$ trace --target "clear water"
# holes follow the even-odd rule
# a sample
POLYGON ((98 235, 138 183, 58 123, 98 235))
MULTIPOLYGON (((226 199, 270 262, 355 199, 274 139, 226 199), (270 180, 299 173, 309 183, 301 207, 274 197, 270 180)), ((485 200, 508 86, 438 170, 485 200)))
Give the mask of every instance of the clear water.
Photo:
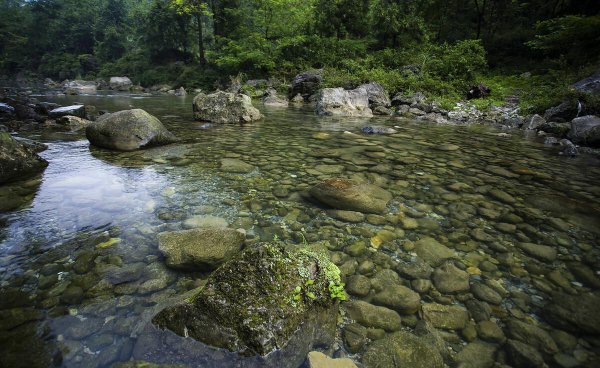
MULTIPOLYGON (((0 188, 0 288, 0 366, 106 367, 133 357, 137 333, 147 321, 150 313, 162 301, 200 285, 207 275, 173 272, 165 267, 157 248, 157 232, 182 229, 182 222, 193 216, 208 215, 225 218, 233 227, 246 229, 249 241, 268 241, 274 238, 297 243, 327 240, 334 259, 348 275, 361 272, 355 266, 371 258, 377 269, 391 267, 399 261, 415 259, 409 243, 428 235, 456 250, 465 266, 477 267, 483 275, 472 277, 497 280, 509 291, 523 291, 541 303, 556 286, 520 271, 527 267, 520 253, 511 267, 496 260, 499 246, 525 241, 557 247, 560 260, 542 267, 562 267, 565 262, 584 262, 598 271, 600 223, 600 161, 595 156, 562 157, 534 137, 524 137, 517 131, 506 136, 494 128, 441 126, 389 118, 363 120, 316 118, 309 108, 263 109, 265 120, 248 126, 205 126, 192 120, 191 97, 106 96, 39 97, 65 105, 79 102, 111 111, 141 107, 162 120, 169 130, 186 141, 180 144, 127 153, 111 152, 90 147, 83 133, 33 132, 28 137, 48 143, 49 149, 41 154, 51 163, 41 176, 0 188), (307 200, 305 191, 320 180, 339 175, 373 182, 394 194, 386 216, 368 216, 364 223, 351 224, 330 218, 319 206, 307 200), (226 173, 219 169, 221 158, 237 158, 256 167, 248 174, 226 173), (360 127, 368 124, 396 126, 397 133, 389 136, 360 134, 360 127), (343 248, 360 240, 372 245, 370 254, 353 259, 343 248), (117 269, 127 269, 126 283, 113 281, 117 269), (373 242, 382 229, 393 232, 392 238, 373 242), (414 219, 418 227, 402 229, 402 219, 414 219), (491 193, 500 189, 513 199, 502 201, 491 193)), ((509 296, 501 307, 512 311, 516 305, 509 296)), ((535 304, 522 312, 539 319, 535 304)), ((423 304, 435 300, 431 295, 423 295, 423 304)), ((582 287, 576 280, 571 287, 582 287)))

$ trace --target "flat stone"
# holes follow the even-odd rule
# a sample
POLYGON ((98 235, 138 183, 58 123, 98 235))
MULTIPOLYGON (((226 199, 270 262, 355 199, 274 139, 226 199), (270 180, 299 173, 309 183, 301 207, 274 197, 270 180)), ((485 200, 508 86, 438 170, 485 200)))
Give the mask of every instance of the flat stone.
POLYGON ((248 173, 254 170, 255 167, 241 160, 233 158, 222 158, 221 161, 221 170, 225 172, 234 173, 248 173))
POLYGON ((378 340, 369 345, 363 357, 364 368, 402 367, 419 368, 440 368, 444 367, 444 363, 440 354, 434 346, 423 339, 409 332, 403 331, 399 331, 387 336, 386 338, 378 340))
POLYGON ((514 319, 510 319, 506 325, 509 337, 511 338, 528 344, 545 354, 552 355, 558 352, 558 347, 548 332, 537 326, 514 319))
POLYGON ((455 305, 445 305, 434 303, 427 303, 422 306, 422 318, 427 321, 430 322, 433 327, 438 328, 452 330, 459 330, 464 329, 469 318, 468 311, 463 307, 455 305))
POLYGON ((537 244, 531 243, 526 243, 522 242, 520 243, 516 243, 516 246, 523 250, 529 255, 539 260, 552 262, 552 261, 556 260, 557 255, 557 251, 554 247, 537 244))
POLYGON ((185 220, 183 223, 183 227, 187 229, 202 228, 225 228, 229 225, 227 220, 223 218, 210 215, 201 215, 197 216, 194 216, 185 220))
POLYGON ((458 367, 465 368, 491 368, 494 364, 495 360, 494 357, 498 347, 495 345, 482 342, 472 342, 467 345, 456 355, 454 359, 458 367))
POLYGON ((349 316, 357 322, 366 327, 379 328, 389 331, 398 331, 401 327, 401 319, 399 314, 395 311, 384 307, 378 306, 362 301, 351 301, 344 303, 344 305, 349 316))
POLYGON ((458 268, 452 263, 446 263, 434 271, 432 278, 434 286, 442 293, 450 294, 469 290, 469 274, 466 272, 458 268))
POLYGON ((587 292, 577 295, 573 295, 562 293, 555 293, 552 297, 551 302, 546 305, 544 309, 544 317, 550 324, 559 328, 576 333, 586 332, 592 334, 600 334, 600 313, 597 313, 600 302, 600 294, 587 292))
POLYGON ((188 270, 209 271, 214 269, 232 257, 241 250, 245 239, 245 235, 238 231, 231 229, 208 228, 210 229, 199 229, 171 232, 158 233, 159 249, 166 257, 166 265, 173 268, 188 270))
POLYGON ((335 359, 331 358, 320 352, 313 351, 308 354, 307 360, 309 368, 357 368, 356 364, 352 360, 348 358, 341 358, 335 359))
POLYGON ((334 210, 327 210, 326 213, 331 217, 343 221, 353 223, 357 223, 365 221, 365 216, 363 213, 354 211, 334 210))
POLYGON ((367 183, 357 182, 352 180, 339 178, 324 180, 310 189, 311 196, 320 202, 336 209, 369 213, 380 214, 384 212, 388 203, 392 198, 391 193, 377 186, 367 183))
POLYGON ((502 302, 503 298, 500 294, 488 286, 482 283, 478 282, 474 282, 471 286, 471 291, 476 298, 483 301, 487 302, 491 304, 498 305, 502 302))
POLYGON ((446 259, 454 257, 455 255, 454 251, 441 244, 436 240, 430 237, 425 237, 415 242, 415 250, 418 256, 422 259, 428 263, 433 266, 438 266, 446 259))
POLYGON ((508 340, 505 346, 507 353, 509 362, 516 368, 542 368, 546 367, 542 356, 536 349, 524 343, 514 340, 508 340))

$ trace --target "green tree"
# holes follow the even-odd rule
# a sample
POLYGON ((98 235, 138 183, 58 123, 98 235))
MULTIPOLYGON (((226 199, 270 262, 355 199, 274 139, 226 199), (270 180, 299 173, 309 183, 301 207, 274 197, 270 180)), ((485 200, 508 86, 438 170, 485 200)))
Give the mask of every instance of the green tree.
POLYGON ((191 16, 195 19, 197 28, 197 41, 199 52, 199 61, 201 65, 205 65, 206 63, 203 24, 203 17, 211 14, 208 10, 208 6, 206 2, 199 0, 169 0, 171 5, 176 9, 179 14, 187 14, 191 16))

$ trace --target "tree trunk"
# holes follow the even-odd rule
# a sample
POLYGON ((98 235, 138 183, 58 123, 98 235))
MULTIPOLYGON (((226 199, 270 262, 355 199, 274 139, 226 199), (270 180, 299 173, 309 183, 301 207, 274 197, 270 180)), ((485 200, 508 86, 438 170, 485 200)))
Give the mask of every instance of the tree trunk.
POLYGON ((201 65, 205 65, 206 63, 204 44, 203 36, 203 32, 202 15, 197 13, 196 17, 198 28, 198 35, 199 57, 199 62, 201 65))

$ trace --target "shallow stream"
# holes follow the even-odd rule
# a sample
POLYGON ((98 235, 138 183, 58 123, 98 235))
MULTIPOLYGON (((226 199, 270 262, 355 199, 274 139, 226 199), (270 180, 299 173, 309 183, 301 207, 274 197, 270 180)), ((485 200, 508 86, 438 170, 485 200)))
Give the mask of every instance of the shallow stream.
MULTIPOLYGON (((248 126, 209 126, 192 120, 191 97, 121 96, 37 97, 64 105, 79 102, 110 111, 139 107, 158 117, 184 143, 127 153, 111 152, 90 147, 83 133, 33 132, 26 137, 45 142, 50 148, 41 154, 50 163, 43 175, 0 188, 0 252, 0 366, 5 367, 105 367, 132 358, 138 329, 154 305, 200 285, 207 275, 175 272, 166 268, 156 245, 158 232, 183 229, 198 222, 224 219, 234 228, 244 228, 249 242, 281 240, 294 243, 327 241, 332 257, 347 278, 359 274, 371 278, 383 269, 394 269, 415 259, 414 243, 428 237, 456 251, 457 263, 470 274, 471 281, 484 281, 504 290, 502 303, 492 310, 499 323, 507 316, 544 322, 538 311, 554 290, 572 293, 587 292, 591 288, 571 272, 573 267, 590 269, 596 276, 600 262, 600 160, 594 156, 563 157, 536 138, 480 126, 443 126, 391 118, 364 120, 317 118, 307 106, 282 109, 261 108, 266 119, 248 126), (324 208, 308 200, 306 190, 321 180, 333 177, 346 177, 370 181, 394 194, 385 215, 369 215, 355 223, 331 218, 324 208), (552 246, 559 252, 556 260, 542 260, 513 245, 522 242, 552 246), (254 167, 248 174, 225 172, 219 168, 222 158, 238 159, 254 167), (364 135, 359 129, 367 124, 396 127, 396 135, 364 135), (546 277, 553 269, 560 271, 557 277, 546 277)), ((464 303, 460 296, 445 295, 430 288, 421 292, 421 303, 464 303)), ((340 339, 335 354, 361 362, 361 354, 350 354, 340 339)), ((589 359, 595 355, 592 345, 580 344, 589 359)), ((414 326, 417 315, 403 316, 405 326, 414 326)), ((458 352, 464 343, 458 330, 455 347, 458 352)))

